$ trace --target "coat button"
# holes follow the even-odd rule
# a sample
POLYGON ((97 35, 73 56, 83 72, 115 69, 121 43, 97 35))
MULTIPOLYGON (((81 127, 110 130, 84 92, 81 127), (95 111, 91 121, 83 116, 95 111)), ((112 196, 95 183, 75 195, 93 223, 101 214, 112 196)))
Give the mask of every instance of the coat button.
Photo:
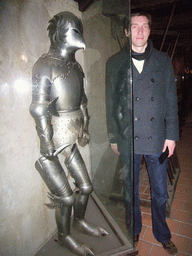
POLYGON ((152 136, 151 136, 147 138, 149 139, 147 140, 152 140, 152 136))
POLYGON ((137 140, 140 138, 137 136, 135 136, 134 139, 137 140))
POLYGON ((154 97, 151 97, 151 101, 154 101, 155 100, 154 97))
POLYGON ((156 81, 152 78, 151 81, 153 83, 156 81))
POLYGON ((136 97, 135 100, 138 101, 141 99, 138 97, 136 97))
POLYGON ((154 120, 154 117, 153 117, 149 120, 152 121, 154 120))

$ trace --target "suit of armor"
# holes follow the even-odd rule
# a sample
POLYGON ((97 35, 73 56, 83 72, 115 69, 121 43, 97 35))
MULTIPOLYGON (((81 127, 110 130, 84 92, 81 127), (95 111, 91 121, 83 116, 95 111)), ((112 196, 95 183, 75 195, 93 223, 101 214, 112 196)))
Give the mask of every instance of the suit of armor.
POLYGON ((48 53, 39 58, 33 67, 32 78, 32 102, 30 106, 30 112, 36 123, 36 128, 40 141, 40 152, 42 156, 37 161, 35 166, 50 191, 48 196, 52 203, 46 205, 51 208, 55 208, 55 213, 58 232, 58 240, 61 245, 66 247, 78 255, 94 255, 88 246, 84 245, 70 234, 70 222, 72 206, 74 207, 74 217, 73 224, 75 229, 87 235, 99 236, 103 236, 107 234, 105 230, 85 220, 84 218, 89 196, 93 189, 92 184, 85 165, 76 144, 77 139, 80 146, 84 146, 89 142, 88 125, 87 99, 84 90, 83 80, 84 74, 81 67, 75 59, 75 52, 79 49, 85 49, 85 43, 82 34, 83 30, 81 21, 74 15, 68 12, 60 12, 51 19, 48 27, 51 46, 48 53), (65 164, 78 189, 79 193, 75 195, 70 186, 67 178, 58 158, 58 154, 63 154, 65 157, 65 164))

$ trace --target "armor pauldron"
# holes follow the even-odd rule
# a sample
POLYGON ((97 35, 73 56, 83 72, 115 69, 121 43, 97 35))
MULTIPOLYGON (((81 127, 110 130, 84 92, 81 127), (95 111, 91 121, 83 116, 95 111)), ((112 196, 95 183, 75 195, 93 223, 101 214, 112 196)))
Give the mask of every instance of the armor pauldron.
POLYGON ((45 101, 41 103, 37 102, 33 102, 30 106, 30 112, 33 117, 34 118, 37 123, 39 118, 40 117, 45 116, 49 116, 49 112, 48 110, 49 102, 47 101, 45 101))

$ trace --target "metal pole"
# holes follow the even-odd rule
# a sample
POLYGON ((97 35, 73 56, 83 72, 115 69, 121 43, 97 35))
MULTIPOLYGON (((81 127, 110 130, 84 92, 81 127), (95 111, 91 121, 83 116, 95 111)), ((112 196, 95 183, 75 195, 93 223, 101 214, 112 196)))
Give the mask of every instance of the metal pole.
POLYGON ((175 43, 172 53, 171 58, 172 60, 176 47, 180 34, 180 33, 179 31, 175 42, 175 43))
POLYGON ((167 25, 163 39, 161 44, 160 51, 162 50, 165 40, 169 27, 173 16, 174 10, 176 5, 176 1, 178 0, 176 0, 172 9, 171 16, 170 15, 169 21, 167 25))
POLYGON ((171 48, 171 44, 170 42, 167 50, 167 51, 168 56, 171 48))

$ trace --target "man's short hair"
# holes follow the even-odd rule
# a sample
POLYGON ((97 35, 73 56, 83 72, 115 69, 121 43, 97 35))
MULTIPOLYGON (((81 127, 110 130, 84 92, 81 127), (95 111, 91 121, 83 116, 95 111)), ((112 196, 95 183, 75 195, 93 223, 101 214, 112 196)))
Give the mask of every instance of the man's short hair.
POLYGON ((131 26, 130 22, 132 17, 144 16, 147 17, 148 21, 149 27, 151 30, 151 26, 152 20, 151 15, 145 12, 135 12, 131 14, 131 18, 128 14, 124 19, 124 31, 125 29, 128 30, 130 29, 130 24, 131 26))

